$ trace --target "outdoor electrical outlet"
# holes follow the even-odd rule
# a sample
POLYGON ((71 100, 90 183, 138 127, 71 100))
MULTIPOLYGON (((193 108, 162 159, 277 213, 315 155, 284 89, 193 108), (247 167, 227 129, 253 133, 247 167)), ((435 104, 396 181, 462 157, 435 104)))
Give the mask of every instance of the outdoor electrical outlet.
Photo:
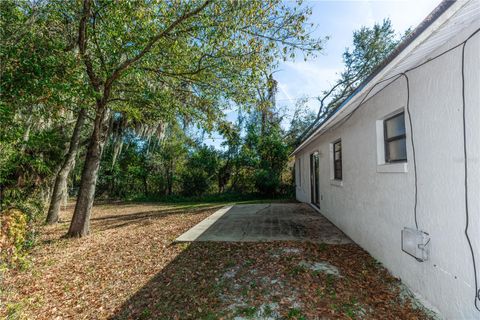
POLYGON ((423 231, 411 228, 406 227, 401 231, 402 241, 402 251, 410 255, 420 262, 427 261, 429 256, 430 243, 430 239, 429 234, 423 231))

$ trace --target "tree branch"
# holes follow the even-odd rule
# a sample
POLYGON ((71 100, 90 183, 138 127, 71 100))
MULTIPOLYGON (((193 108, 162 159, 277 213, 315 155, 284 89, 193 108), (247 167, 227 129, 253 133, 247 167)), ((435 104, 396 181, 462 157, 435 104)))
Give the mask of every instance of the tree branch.
POLYGON ((112 84, 121 74, 127 68, 142 58, 145 54, 149 52, 154 45, 163 37, 169 34, 176 26, 180 24, 184 21, 196 15, 203 10, 210 4, 211 0, 206 0, 203 4, 194 10, 184 14, 177 19, 168 27, 164 30, 150 39, 146 46, 135 56, 131 58, 126 60, 116 68, 112 74, 107 80, 105 84, 105 90, 109 91, 112 84))
POLYGON ((87 74, 95 90, 95 91, 99 91, 100 85, 100 81, 94 71, 93 64, 89 56, 86 52, 87 46, 87 38, 86 34, 87 24, 90 16, 91 8, 91 4, 90 0, 84 0, 83 5, 83 11, 79 26, 79 33, 78 40, 79 52, 82 59, 86 67, 87 74))

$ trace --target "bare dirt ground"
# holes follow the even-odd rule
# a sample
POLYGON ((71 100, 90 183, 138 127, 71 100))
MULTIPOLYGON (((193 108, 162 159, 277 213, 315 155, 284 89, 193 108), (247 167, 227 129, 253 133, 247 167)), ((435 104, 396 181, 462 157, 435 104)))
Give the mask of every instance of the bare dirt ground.
MULTIPOLYGON (((60 239, 69 226, 66 222, 50 227, 42 227, 40 242, 31 253, 32 265, 25 271, 7 271, 3 278, 0 306, 0 317, 35 319, 316 319, 426 319, 428 315, 412 301, 410 296, 401 289, 400 283, 363 250, 354 244, 333 245, 286 241, 254 243, 173 243, 175 238, 218 209, 218 205, 189 206, 154 204, 108 204, 95 206, 92 223, 92 235, 83 239, 60 239)), ((68 221, 73 209, 70 205, 62 214, 63 221, 68 221)))

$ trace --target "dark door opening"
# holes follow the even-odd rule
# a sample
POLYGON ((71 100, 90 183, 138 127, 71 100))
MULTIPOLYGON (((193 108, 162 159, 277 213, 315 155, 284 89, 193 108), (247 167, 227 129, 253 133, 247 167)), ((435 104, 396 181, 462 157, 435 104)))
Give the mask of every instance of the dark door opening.
POLYGON ((311 199, 311 203, 320 208, 319 177, 319 156, 318 152, 317 152, 310 154, 310 173, 311 199))

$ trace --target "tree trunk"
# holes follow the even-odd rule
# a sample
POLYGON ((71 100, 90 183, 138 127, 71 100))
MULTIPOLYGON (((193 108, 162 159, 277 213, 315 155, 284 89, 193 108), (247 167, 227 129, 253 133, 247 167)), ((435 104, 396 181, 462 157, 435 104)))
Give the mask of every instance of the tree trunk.
POLYGON ((43 193, 43 205, 42 212, 45 212, 47 205, 51 200, 53 189, 53 187, 51 183, 46 182, 44 186, 41 188, 44 190, 43 193))
POLYGON ((88 147, 80 183, 80 187, 74 212, 67 236, 68 237, 82 237, 88 235, 90 231, 90 222, 91 210, 93 205, 99 167, 104 145, 108 134, 109 120, 109 111, 99 102, 93 130, 88 147))
POLYGON ((32 124, 32 115, 30 114, 26 122, 27 123, 27 127, 23 135, 22 140, 22 144, 20 150, 20 154, 24 154, 26 149, 26 144, 28 143, 30 135, 32 124))
POLYGON ((147 198, 148 196, 149 191, 148 189, 148 185, 147 176, 143 176, 143 177, 144 193, 147 198))
POLYGON ((266 121, 267 117, 266 114, 266 110, 262 110, 261 113, 261 136, 263 137, 265 135, 266 127, 266 121))
POLYGON ((121 153, 123 145, 123 137, 116 137, 113 142, 113 149, 112 162, 111 166, 114 167, 118 157, 121 153))
POLYGON ((174 168, 173 160, 170 160, 169 163, 169 167, 167 173, 167 195, 171 195, 172 194, 173 186, 173 173, 175 169, 174 168))
POLYGON ((58 222, 60 206, 64 197, 64 193, 67 193, 66 188, 68 176, 74 165, 76 155, 78 150, 81 134, 81 130, 84 124, 86 117, 86 110, 82 108, 79 112, 71 139, 69 149, 66 155, 63 163, 57 175, 54 186, 49 208, 46 221, 47 224, 53 224, 58 222))

